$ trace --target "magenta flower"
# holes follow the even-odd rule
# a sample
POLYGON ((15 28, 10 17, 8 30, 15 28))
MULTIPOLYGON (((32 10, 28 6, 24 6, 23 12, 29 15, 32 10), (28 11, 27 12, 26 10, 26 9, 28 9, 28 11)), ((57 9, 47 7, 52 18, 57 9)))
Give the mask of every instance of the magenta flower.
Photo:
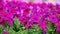
POLYGON ((3 2, 3 0, 0 0, 0 4, 4 3, 3 2))
POLYGON ((12 4, 12 2, 7 2, 6 5, 6 7, 10 8, 12 4))
POLYGON ((48 9, 48 5, 45 3, 40 4, 43 6, 40 8, 44 9, 48 9))
POLYGON ((8 2, 6 5, 6 6, 8 10, 8 12, 9 12, 15 15, 18 9, 17 3, 13 2, 8 2))
POLYGON ((21 2, 19 8, 20 6, 20 10, 21 16, 23 13, 23 15, 28 17, 29 15, 29 8, 27 3, 25 3, 21 2))
POLYGON ((33 25, 32 21, 28 21, 28 22, 25 26, 26 29, 31 28, 32 28, 32 23, 33 25))
POLYGON ((51 9, 54 5, 52 3, 48 3, 48 7, 51 9))
POLYGON ((56 4, 56 8, 59 9, 60 9, 60 4, 56 4))
POLYGON ((29 7, 35 5, 31 2, 29 2, 28 5, 29 7))
POLYGON ((45 20, 42 22, 40 22, 40 28, 43 30, 47 30, 47 22, 45 20))
POLYGON ((17 6, 19 4, 13 1, 10 2, 7 2, 6 5, 8 8, 15 9, 17 6))
POLYGON ((10 19, 7 21, 9 25, 13 25, 13 19, 10 19))
POLYGON ((35 22, 39 23, 40 19, 40 16, 37 14, 32 14, 31 20, 34 22, 35 22))
POLYGON ((23 16, 24 14, 27 18, 29 15, 29 11, 30 13, 29 8, 27 8, 23 10, 23 16))
POLYGON ((20 21, 23 26, 28 20, 28 18, 24 16, 20 16, 20 21))
POLYGON ((28 6, 26 2, 23 3, 22 1, 19 6, 20 6, 20 9, 26 9, 28 6))
POLYGON ((32 28, 32 25, 30 24, 26 24, 25 28, 28 29, 28 28, 32 28))
POLYGON ((43 14, 41 15, 43 19, 48 19, 50 15, 51 17, 51 13, 47 11, 49 10, 44 10, 43 14))
POLYGON ((16 11, 14 9, 10 9, 10 7, 8 12, 13 14, 14 16, 16 13, 16 11))
POLYGON ((4 20, 3 19, 1 23, 0 21, 0 25, 5 26, 4 20))
POLYGON ((60 31, 60 21, 59 21, 56 26, 56 29, 59 33, 60 31))
POLYGON ((5 20, 10 20, 8 19, 13 18, 13 14, 12 14, 8 12, 4 12, 2 15, 2 18, 5 20))
POLYGON ((36 13, 37 12, 37 8, 38 4, 33 4, 33 13, 36 13))
POLYGON ((5 12, 5 6, 1 5, 0 6, 0 12, 5 12))
POLYGON ((60 9, 57 9, 57 14, 60 14, 60 9))
POLYGON ((3 34, 8 34, 8 32, 6 31, 4 31, 3 34))
POLYGON ((43 5, 41 4, 38 5, 40 6, 38 7, 43 8, 43 5))
POLYGON ((0 17, 0 22, 2 22, 2 17, 0 17))
POLYGON ((8 17, 7 13, 3 12, 2 15, 1 15, 4 20, 8 20, 8 18, 6 17, 8 17))
POLYGON ((19 11, 17 11, 15 15, 16 17, 20 17, 21 16, 21 12, 19 11))
POLYGON ((54 24, 54 23, 58 22, 58 17, 55 13, 54 15, 50 15, 49 18, 50 22, 54 24))

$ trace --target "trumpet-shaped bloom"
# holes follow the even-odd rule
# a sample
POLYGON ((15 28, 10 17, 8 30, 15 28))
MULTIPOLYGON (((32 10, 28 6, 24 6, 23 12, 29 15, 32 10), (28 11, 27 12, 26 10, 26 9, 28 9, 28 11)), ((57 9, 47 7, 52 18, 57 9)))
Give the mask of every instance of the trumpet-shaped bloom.
POLYGON ((56 29, 59 33, 60 31, 60 21, 59 21, 56 26, 56 29))
POLYGON ((28 18, 24 16, 20 16, 20 21, 23 26, 28 20, 28 18))
POLYGON ((31 18, 32 21, 35 22, 39 23, 40 19, 40 16, 36 14, 33 14, 31 18))
POLYGON ((2 15, 2 18, 5 20, 9 20, 9 18, 13 18, 14 15, 8 12, 4 12, 2 15))
POLYGON ((52 24, 53 22, 53 24, 58 22, 58 17, 55 13, 54 15, 49 16, 49 19, 52 24))
POLYGON ((28 21, 28 22, 25 26, 26 29, 31 28, 32 28, 33 21, 32 23, 32 21, 28 21))
POLYGON ((45 20, 42 22, 40 22, 40 28, 43 30, 47 30, 47 22, 45 20))
POLYGON ((9 25, 13 25, 13 19, 10 19, 7 21, 9 25))

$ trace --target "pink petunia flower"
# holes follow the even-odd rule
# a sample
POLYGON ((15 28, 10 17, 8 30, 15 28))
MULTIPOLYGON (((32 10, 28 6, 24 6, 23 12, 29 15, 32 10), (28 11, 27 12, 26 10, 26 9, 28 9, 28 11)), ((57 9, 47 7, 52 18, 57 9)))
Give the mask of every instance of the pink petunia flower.
POLYGON ((3 34, 10 34, 6 31, 4 31, 3 34))
POLYGON ((28 22, 25 26, 26 29, 31 28, 32 28, 32 23, 33 25, 32 21, 28 21, 28 22))
POLYGON ((13 25, 13 19, 10 19, 7 21, 9 25, 13 25))
POLYGON ((27 16, 28 18, 29 16, 29 11, 30 13, 29 8, 27 8, 23 10, 23 15, 27 16))
POLYGON ((22 16, 20 16, 20 21, 23 26, 28 20, 28 17, 22 16))
POLYGON ((0 25, 5 26, 4 20, 3 19, 1 23, 0 21, 0 25))
POLYGON ((0 12, 5 12, 5 8, 7 8, 3 5, 0 5, 0 12))
POLYGON ((53 23, 53 24, 58 22, 58 17, 55 13, 54 15, 50 15, 49 18, 50 22, 53 23))
POLYGON ((35 22, 39 23, 40 19, 40 16, 37 14, 32 14, 31 19, 34 23, 35 22))
POLYGON ((56 26, 56 29, 59 33, 60 31, 60 21, 59 21, 56 26))
POLYGON ((45 20, 42 22, 40 22, 40 28, 43 30, 47 30, 47 22, 45 20))
POLYGON ((3 21, 1 15, 0 18, 0 22, 2 22, 3 21))
POLYGON ((8 12, 4 12, 2 15, 2 18, 5 20, 9 20, 9 18, 13 18, 14 15, 8 12))
POLYGON ((28 6, 26 2, 22 2, 19 4, 20 8, 21 9, 26 9, 28 6))

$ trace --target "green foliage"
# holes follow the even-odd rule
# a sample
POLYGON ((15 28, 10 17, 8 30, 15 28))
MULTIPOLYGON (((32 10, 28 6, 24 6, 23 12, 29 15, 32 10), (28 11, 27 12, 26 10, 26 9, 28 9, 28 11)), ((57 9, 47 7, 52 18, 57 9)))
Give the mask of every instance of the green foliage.
MULTIPOLYGON (((6 23, 5 21, 5 27, 6 25, 5 30, 6 30, 10 33, 8 34, 42 34, 42 30, 40 29, 39 24, 35 24, 31 27, 33 28, 28 29, 24 29, 26 28, 20 24, 20 20, 18 18, 14 18, 14 24, 12 25, 8 25, 7 21, 6 23), (21 28, 21 26, 22 26, 22 27, 21 28)), ((48 28, 47 32, 46 30, 47 34, 52 34, 52 33, 56 34, 57 33, 55 27, 55 23, 53 26, 49 21, 47 22, 48 28)), ((0 26, 0 34, 2 34, 2 33, 4 29, 4 27, 2 26, 0 26)))
POLYGON ((4 29, 4 27, 2 26, 0 26, 0 34, 2 34, 2 33, 4 29))
POLYGON ((13 30, 17 32, 18 32, 20 27, 20 23, 19 19, 15 18, 14 17, 14 21, 13 30))
POLYGON ((48 25, 47 23, 48 27, 47 34, 51 34, 55 32, 53 31, 57 30, 55 28, 55 24, 51 24, 48 20, 48 25))
POLYGON ((48 23, 48 30, 51 31, 55 31, 55 29, 54 25, 53 25, 50 23, 48 23))
POLYGON ((7 28, 11 27, 10 26, 6 20, 4 23, 6 27, 7 28))
POLYGON ((15 34, 17 33, 13 30, 11 28, 8 32, 10 33, 8 34, 15 34))
MULTIPOLYGON (((14 24, 13 25, 9 25, 7 24, 9 23, 5 22, 6 29, 9 33, 10 34, 42 34, 42 32, 40 28, 36 26, 32 26, 34 27, 30 29, 25 29, 25 27, 23 25, 22 28, 19 20, 20 19, 14 18, 14 24)), ((3 32, 4 29, 1 25, 0 28, 0 32, 3 32)))
POLYGON ((33 27, 32 29, 28 29, 28 34, 42 34, 42 30, 38 27, 33 27))
POLYGON ((19 27, 20 29, 20 20, 18 18, 14 18, 14 23, 18 29, 19 27))

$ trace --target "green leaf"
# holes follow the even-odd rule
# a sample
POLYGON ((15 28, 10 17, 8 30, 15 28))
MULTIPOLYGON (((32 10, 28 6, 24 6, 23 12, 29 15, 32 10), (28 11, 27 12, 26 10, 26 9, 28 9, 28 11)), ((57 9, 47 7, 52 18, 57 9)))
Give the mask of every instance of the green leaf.
POLYGON ((16 34, 16 32, 12 29, 11 28, 8 32, 10 33, 8 34, 16 34))
POLYGON ((0 26, 0 33, 2 33, 4 29, 4 27, 2 26, 0 26))
POLYGON ((55 31, 55 26, 49 22, 48 23, 48 30, 51 31, 55 31))
POLYGON ((55 31, 55 24, 50 24, 52 23, 48 22, 48 27, 47 34, 53 34, 51 33, 55 31))
POLYGON ((23 31, 25 28, 26 27, 20 27, 20 31, 23 31))
POLYGON ((23 34, 27 34, 27 32, 28 31, 24 30, 20 33, 23 34))
POLYGON ((14 23, 18 29, 19 27, 20 29, 20 20, 18 18, 14 18, 14 23))
POLYGON ((32 29, 28 29, 27 32, 29 34, 33 34, 33 30, 32 29))
POLYGON ((21 34, 21 31, 18 31, 17 34, 21 34))
POLYGON ((39 27, 35 28, 37 27, 30 29, 26 30, 28 31, 28 34, 42 34, 42 31, 39 27))
POLYGON ((18 18, 14 18, 13 30, 17 32, 20 30, 20 22, 18 18))
POLYGON ((7 21, 5 21, 5 24, 6 28, 10 28, 8 27, 10 26, 7 21))

